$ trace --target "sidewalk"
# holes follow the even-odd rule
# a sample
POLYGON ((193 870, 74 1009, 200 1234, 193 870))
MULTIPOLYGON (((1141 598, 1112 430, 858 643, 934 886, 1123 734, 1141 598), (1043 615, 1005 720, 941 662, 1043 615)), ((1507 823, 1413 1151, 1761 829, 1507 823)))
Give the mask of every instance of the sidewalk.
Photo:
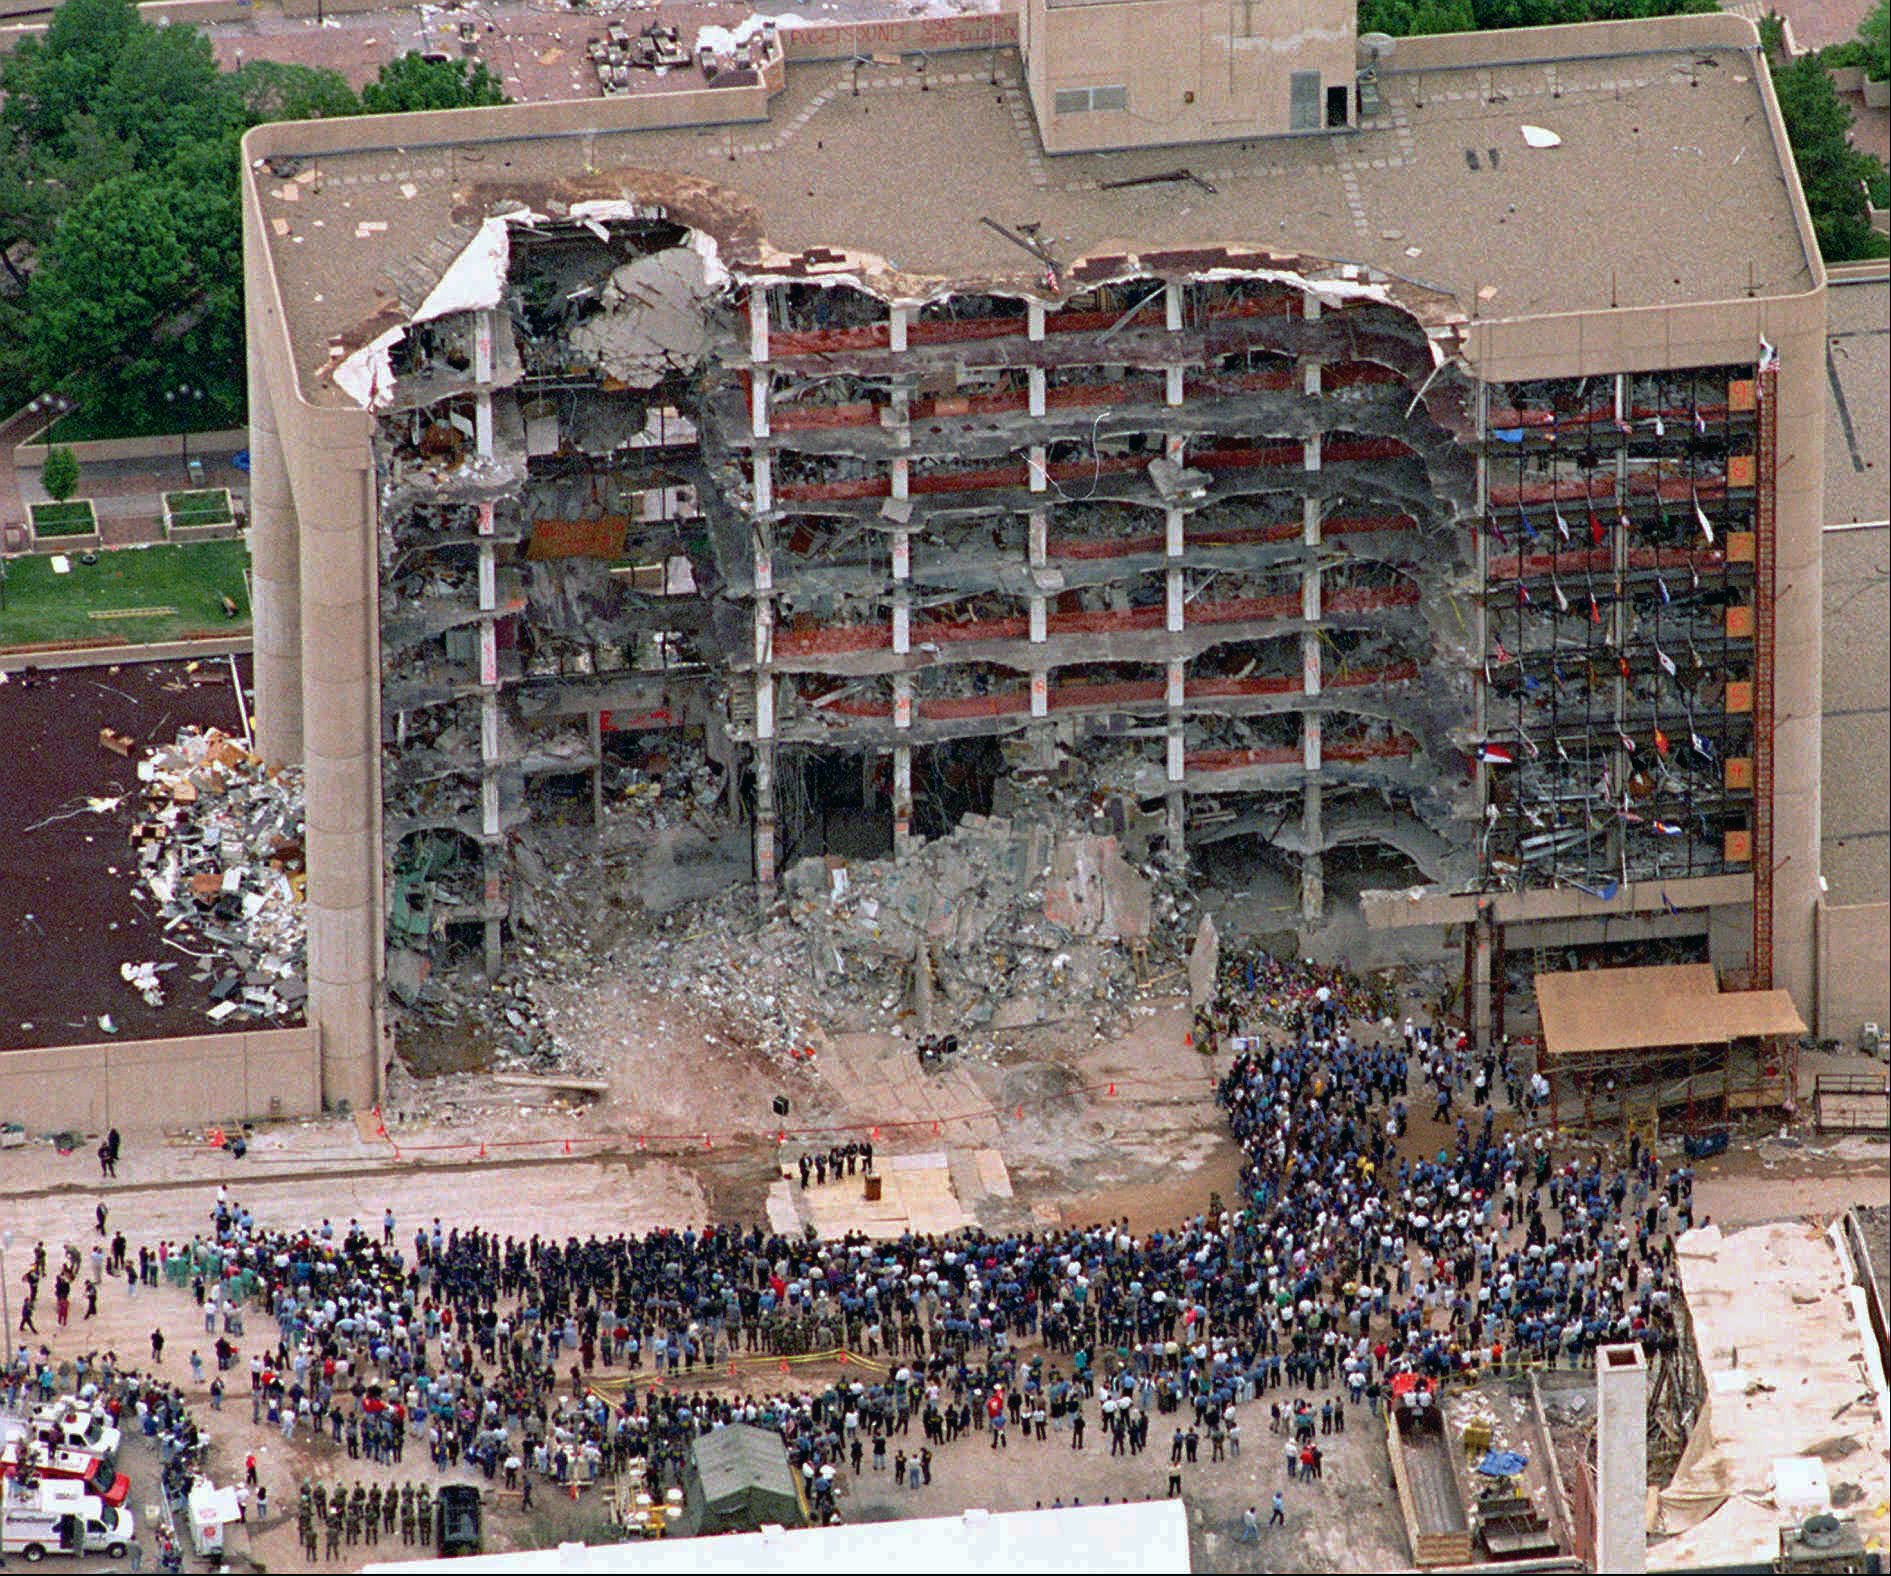
MULTIPOLYGON (((106 548, 163 540, 163 493, 197 488, 226 488, 247 506, 249 476, 235 468, 228 453, 202 456, 203 481, 193 484, 182 459, 95 462, 83 466, 76 497, 92 500, 100 523, 102 543, 106 548)), ((12 517, 24 520, 26 504, 49 501, 36 472, 16 471, 10 466, 0 466, 0 487, 17 483, 19 498, 12 517)), ((6 494, 0 491, 0 517, 8 516, 6 494)))

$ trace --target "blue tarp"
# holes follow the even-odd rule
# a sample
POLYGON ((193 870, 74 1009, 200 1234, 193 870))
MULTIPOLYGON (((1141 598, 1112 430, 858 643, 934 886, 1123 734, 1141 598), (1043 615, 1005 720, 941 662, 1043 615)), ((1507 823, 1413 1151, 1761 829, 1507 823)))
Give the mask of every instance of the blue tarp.
POLYGON ((1512 1477, 1522 1472, 1527 1465, 1527 1457, 1515 1451, 1491 1450, 1478 1463, 1477 1470, 1480 1474, 1491 1477, 1512 1477))

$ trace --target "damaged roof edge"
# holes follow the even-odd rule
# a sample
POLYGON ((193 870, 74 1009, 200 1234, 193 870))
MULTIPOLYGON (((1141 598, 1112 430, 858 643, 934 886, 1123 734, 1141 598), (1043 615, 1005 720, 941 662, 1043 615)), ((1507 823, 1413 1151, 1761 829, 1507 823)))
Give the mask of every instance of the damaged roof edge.
MULTIPOLYGON (((734 224, 729 239, 753 255, 739 258, 737 273, 723 259, 723 243, 703 223, 705 206, 732 215, 748 206, 733 192, 701 182, 675 202, 642 187, 637 194, 574 196, 569 187, 595 188, 612 178, 594 177, 578 183, 559 183, 559 195, 508 187, 462 205, 459 216, 478 220, 478 233, 449 264, 412 317, 389 328, 380 314, 360 331, 375 329, 333 369, 332 380, 358 407, 381 408, 393 398, 391 354, 408 327, 455 313, 496 308, 503 300, 512 227, 574 221, 604 234, 607 222, 661 219, 684 226, 712 289, 796 283, 858 289, 893 306, 916 306, 966 293, 1006 295, 1055 307, 1066 292, 1043 289, 1043 280, 1017 275, 951 281, 902 273, 878 256, 839 250, 786 254, 771 248, 754 222, 734 224)), ((1098 253, 1075 261, 1066 277, 1086 290, 1153 278, 1172 282, 1265 281, 1300 289, 1324 303, 1375 302, 1407 311, 1424 329, 1435 369, 1459 355, 1464 317, 1453 294, 1347 260, 1215 246, 1206 248, 1098 253)), ((652 173, 651 186, 676 179, 652 173)))

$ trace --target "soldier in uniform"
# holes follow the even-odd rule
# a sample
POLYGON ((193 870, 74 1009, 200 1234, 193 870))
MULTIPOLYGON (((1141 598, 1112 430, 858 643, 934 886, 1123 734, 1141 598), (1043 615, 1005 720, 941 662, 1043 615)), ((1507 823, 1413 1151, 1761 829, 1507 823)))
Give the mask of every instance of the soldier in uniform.
POLYGON ((384 1492, 382 1506, 383 1531, 391 1539, 395 1530, 397 1507, 397 1496, 394 1486, 389 1484, 384 1492))
POLYGON ((315 1519, 319 1522, 326 1522, 328 1507, 328 1495, 326 1482, 318 1480, 313 1487, 312 1496, 315 1519))
POLYGON ((340 1492, 329 1503, 326 1524, 326 1559, 334 1560, 341 1557, 344 1511, 340 1492))
POLYGON ((361 1538, 366 1498, 364 1486, 357 1482, 347 1500, 345 1514, 345 1537, 347 1545, 351 1547, 358 1545, 361 1538))
POLYGON ((431 1495, 428 1485, 423 1482, 416 1489, 416 1517, 418 1542, 423 1546, 430 1546, 433 1542, 431 1495))
POLYGON ((313 1505, 308 1484, 304 1482, 298 1501, 298 1532, 305 1559, 312 1562, 317 1557, 318 1549, 315 1531, 315 1521, 313 1505))
POLYGON ((414 1545, 416 1524, 413 1485, 405 1482, 401 1488, 399 1499, 400 1531, 403 1545, 414 1545))
POLYGON ((382 1503, 381 1487, 378 1482, 370 1487, 366 1503, 365 1530, 366 1540, 369 1545, 378 1545, 380 1530, 382 1503))

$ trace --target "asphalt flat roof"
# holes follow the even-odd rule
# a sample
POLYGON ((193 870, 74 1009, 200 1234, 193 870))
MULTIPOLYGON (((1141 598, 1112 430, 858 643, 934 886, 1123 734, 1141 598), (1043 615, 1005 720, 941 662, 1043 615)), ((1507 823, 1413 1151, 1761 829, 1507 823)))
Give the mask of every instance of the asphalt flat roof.
POLYGON ((1837 906, 1884 902, 1891 891, 1891 526, 1860 529, 1827 529, 1823 538, 1822 872, 1829 885, 1828 901, 1837 906))
MULTIPOLYGON (((336 335, 355 348, 398 291, 391 285, 435 237, 454 248, 500 199, 626 197, 665 202, 674 217, 709 230, 736 267, 789 265, 811 247, 854 253, 874 287, 910 299, 957 286, 1041 292, 1044 266, 980 221, 1036 225, 1070 281, 1079 260, 1223 246, 1361 263, 1455 298, 1459 311, 1502 317, 1796 293, 1813 285, 1749 55, 1690 44, 1686 48, 1386 75, 1383 112, 1358 133, 1045 157, 1013 54, 997 56, 998 87, 983 51, 934 58, 927 92, 907 66, 863 69, 858 97, 843 64, 790 65, 767 122, 330 153, 291 201, 280 182, 258 173, 262 212, 307 394, 339 399, 310 378, 336 335), (1173 182, 1109 189, 1103 185, 1185 168, 1216 188, 1173 182), (1561 147, 1533 150, 1522 140, 1526 122, 1558 133, 1561 147)), ((272 128, 271 146, 293 153, 296 127, 272 128)), ((1636 35, 1657 43, 1667 23, 1641 24, 1636 35)))
POLYGON ((1636 1050, 1720 1043, 1743 1037, 1805 1033, 1805 1026, 1784 990, 1721 992, 1711 963, 1537 974, 1534 981, 1546 1053, 1553 1055, 1636 1050))
POLYGON ((1886 418, 1891 401, 1891 282, 1882 277, 1868 282, 1834 282, 1827 291, 1828 336, 1827 341, 1828 413, 1826 440, 1825 520, 1830 523, 1891 519, 1891 422, 1886 418))

